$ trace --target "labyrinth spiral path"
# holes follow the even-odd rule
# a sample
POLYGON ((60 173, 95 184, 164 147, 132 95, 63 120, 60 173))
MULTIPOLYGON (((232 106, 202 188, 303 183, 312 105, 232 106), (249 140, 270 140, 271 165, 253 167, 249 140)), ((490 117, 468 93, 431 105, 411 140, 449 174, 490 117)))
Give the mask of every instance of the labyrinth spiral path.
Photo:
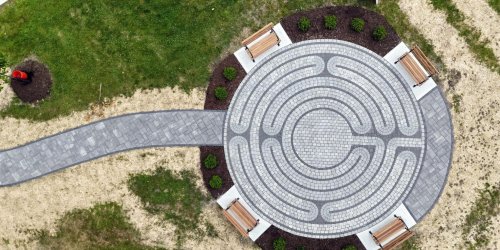
POLYGON ((298 235, 315 238, 334 238, 355 234, 373 226, 388 216, 401 204, 410 191, 420 170, 425 149, 425 131, 421 110, 408 84, 390 63, 374 53, 358 45, 338 40, 312 40, 291 45, 272 54, 252 69, 243 81, 233 99, 226 116, 224 136, 224 145, 229 170, 239 192, 257 214, 279 228, 298 235))

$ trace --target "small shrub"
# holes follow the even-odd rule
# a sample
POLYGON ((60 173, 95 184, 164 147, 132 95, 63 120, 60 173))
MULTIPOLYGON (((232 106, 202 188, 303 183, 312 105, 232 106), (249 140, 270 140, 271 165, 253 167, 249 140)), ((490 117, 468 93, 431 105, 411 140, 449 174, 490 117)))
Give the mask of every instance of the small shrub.
POLYGON ((212 169, 216 167, 217 165, 217 159, 215 155, 211 154, 209 154, 204 160, 204 166, 208 169, 212 169))
POLYGON ((222 187, 223 182, 220 176, 216 175, 213 175, 210 180, 209 183, 210 187, 214 189, 218 189, 222 187))
POLYGON ((324 17, 324 24, 326 29, 332 30, 336 28, 337 24, 337 17, 333 15, 329 15, 324 17))
POLYGON ((286 246, 286 242, 284 238, 282 237, 278 237, 280 238, 275 239, 273 243, 274 250, 285 250, 286 246))
POLYGON ((345 246, 341 249, 344 250, 357 250, 357 247, 351 244, 345 246))
POLYGON ((237 76, 237 72, 236 68, 232 67, 228 67, 224 68, 223 74, 226 79, 230 81, 234 80, 237 76))
POLYGON ((215 90, 215 97, 219 100, 223 100, 227 99, 228 95, 227 89, 224 87, 216 87, 215 90))
POLYGON ((304 16, 299 19, 298 26, 299 30, 303 32, 307 32, 310 28, 311 27, 311 23, 310 19, 304 16))
POLYGON ((386 38, 387 34, 387 32, 385 28, 383 26, 379 25, 374 30, 372 35, 375 40, 380 41, 386 38))
POLYGON ((365 25, 365 21, 363 19, 359 18, 353 18, 351 21, 351 27, 354 31, 359 32, 363 31, 365 25))
POLYGON ((295 249, 298 250, 305 250, 305 247, 303 246, 299 246, 295 249))

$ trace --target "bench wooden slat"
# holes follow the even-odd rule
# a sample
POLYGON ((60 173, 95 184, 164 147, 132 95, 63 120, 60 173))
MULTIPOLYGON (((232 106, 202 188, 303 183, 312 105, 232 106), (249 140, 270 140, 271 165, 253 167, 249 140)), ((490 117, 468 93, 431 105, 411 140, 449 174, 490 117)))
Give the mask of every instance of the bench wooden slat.
POLYGON ((395 233, 405 228, 406 227, 404 223, 401 219, 395 219, 388 224, 383 227, 372 234, 373 237, 375 238, 376 242, 380 244, 395 233))
POLYGON ((253 34, 249 37, 242 41, 243 46, 247 46, 248 45, 254 41, 258 38, 265 34, 265 33, 270 31, 274 25, 273 24, 272 22, 266 25, 258 31, 253 34))
POLYGON ((247 226, 250 230, 252 229, 256 226, 257 222, 257 221, 239 202, 235 202, 231 208, 232 210, 236 212, 241 219, 247 224, 247 226))
POLYGON ((269 49, 271 47, 279 43, 279 40, 275 33, 271 33, 261 40, 256 44, 249 48, 251 55, 255 58, 259 56, 269 49))
POLYGON ((243 236, 248 237, 248 233, 257 226, 258 222, 246 208, 240 203, 238 199, 235 199, 229 206, 228 208, 223 211, 225 216, 238 230, 243 236))
POLYGON ((425 55, 419 47, 415 45, 412 50, 413 52, 413 53, 417 59, 428 72, 432 75, 434 75, 438 73, 437 69, 435 67, 425 55))
POLYGON ((405 68, 406 68, 414 80, 419 84, 425 81, 428 77, 424 71, 418 66, 416 61, 409 54, 404 55, 400 60, 405 68))
POLYGON ((224 209, 223 213, 226 218, 233 224, 244 237, 248 237, 248 233, 233 217, 225 210, 224 209))
POLYGON ((385 244, 382 249, 387 250, 395 249, 395 248, 403 243, 414 235, 415 233, 411 231, 408 230, 403 233, 389 242, 390 243, 385 244))

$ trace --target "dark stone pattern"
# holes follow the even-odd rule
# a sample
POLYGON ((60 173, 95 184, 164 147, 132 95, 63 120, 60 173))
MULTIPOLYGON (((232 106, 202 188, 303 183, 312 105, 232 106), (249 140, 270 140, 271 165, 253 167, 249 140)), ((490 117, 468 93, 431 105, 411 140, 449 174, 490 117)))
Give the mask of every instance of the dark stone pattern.
POLYGON ((179 146, 222 145, 223 125, 225 112, 217 111, 206 111, 187 110, 183 111, 166 111, 130 114, 111 118, 86 125, 35 141, 25 145, 0 152, 0 186, 11 185, 33 179, 61 169, 114 153, 134 149, 152 147, 179 146))
POLYGON ((391 64, 376 54, 360 46, 348 42, 336 40, 312 40, 291 45, 270 55, 250 72, 240 85, 231 104, 226 118, 224 146, 229 170, 239 192, 256 213, 278 228, 297 235, 314 238, 336 238, 358 233, 376 224, 388 216, 404 201, 414 183, 419 171, 425 146, 425 131, 420 108, 408 84, 391 64))
POLYGON ((419 221, 433 208, 446 184, 447 177, 451 166, 453 143, 453 130, 449 111, 444 99, 437 86, 425 96, 419 100, 422 111, 426 129, 426 149, 422 166, 416 182, 410 193, 404 202, 405 205, 415 219, 419 221))

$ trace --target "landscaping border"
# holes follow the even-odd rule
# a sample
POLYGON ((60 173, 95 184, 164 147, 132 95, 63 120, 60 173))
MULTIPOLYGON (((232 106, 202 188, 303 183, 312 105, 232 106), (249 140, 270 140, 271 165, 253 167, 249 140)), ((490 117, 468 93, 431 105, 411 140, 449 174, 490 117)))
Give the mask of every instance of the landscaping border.
POLYGON ((401 42, 401 40, 392 27, 382 15, 376 12, 361 7, 349 6, 331 6, 305 11, 301 11, 286 17, 282 19, 281 23, 287 34, 294 43, 306 40, 317 39, 335 39, 342 40, 354 43, 364 47, 374 52, 383 57, 401 42), (366 22, 363 31, 357 32, 351 29, 350 25, 351 19, 357 17, 361 18, 366 22), (387 36, 381 41, 376 41, 372 36, 373 30, 379 25, 383 26, 387 32, 387 36), (338 18, 336 28, 331 30, 326 28, 324 24, 324 17, 330 15, 334 15, 338 18), (298 26, 299 18, 306 16, 311 22, 311 27, 306 33, 299 30, 298 26))

